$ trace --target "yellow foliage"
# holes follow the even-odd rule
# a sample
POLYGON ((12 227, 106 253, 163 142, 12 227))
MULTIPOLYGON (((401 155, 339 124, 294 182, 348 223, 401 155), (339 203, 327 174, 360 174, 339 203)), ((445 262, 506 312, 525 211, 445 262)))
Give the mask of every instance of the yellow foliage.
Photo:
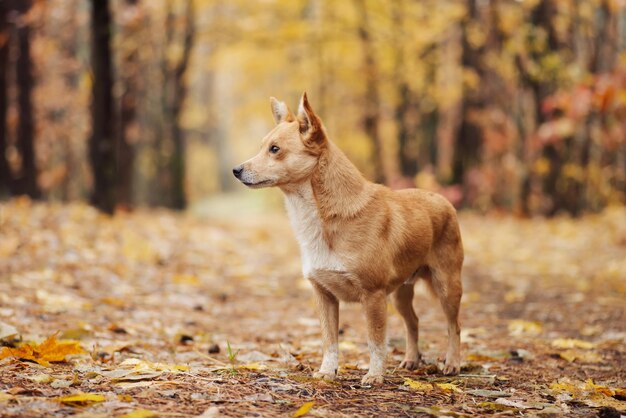
POLYGON ((157 415, 153 412, 149 410, 143 409, 138 409, 133 411, 126 414, 117 416, 117 418, 148 418, 156 416, 157 415))
POLYGON ((307 414, 311 409, 314 405, 315 403, 311 401, 312 402, 307 402, 302 405, 292 416, 292 418, 295 418, 303 416, 307 414))
POLYGON ((585 351, 574 349, 569 349, 559 353, 560 357, 570 362, 577 361, 583 363, 599 363, 603 361, 602 357, 598 353, 591 351, 585 351))
POLYGON ((56 398, 56 400, 66 405, 73 406, 86 406, 98 402, 102 402, 106 399, 104 395, 87 393, 76 393, 78 394, 69 395, 56 398))
POLYGON ((542 331, 542 323, 535 321, 530 321, 522 320, 518 319, 509 321, 508 328, 510 334, 515 336, 522 335, 539 335, 542 331))
POLYGON ((551 345, 556 348, 570 349, 573 348, 591 349, 595 347, 595 344, 590 342, 585 341, 576 339, 571 339, 559 338, 552 341, 551 345))
POLYGON ((67 355, 80 354, 85 353, 78 341, 68 340, 57 340, 54 334, 40 344, 25 344, 17 348, 3 347, 0 351, 0 360, 9 357, 14 357, 23 360, 30 360, 44 366, 49 367, 51 362, 64 362, 67 355))
POLYGON ((404 385, 416 390, 421 391, 432 391, 435 387, 447 392, 462 392, 457 386, 451 383, 433 383, 417 381, 409 378, 404 378, 404 385))

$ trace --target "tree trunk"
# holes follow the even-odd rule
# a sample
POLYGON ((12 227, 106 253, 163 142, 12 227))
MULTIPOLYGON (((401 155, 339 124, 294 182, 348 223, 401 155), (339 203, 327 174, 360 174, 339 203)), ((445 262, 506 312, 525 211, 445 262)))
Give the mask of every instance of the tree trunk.
POLYGON ((12 179, 9 163, 6 157, 7 141, 7 120, 6 122, 8 104, 7 87, 7 75, 9 44, 9 32, 10 34, 8 19, 9 9, 5 2, 0 2, 0 198, 10 195, 12 179))
POLYGON ((363 60, 364 79, 366 86, 363 121, 364 131, 372 143, 373 151, 374 180, 378 183, 385 183, 384 161, 379 131, 380 109, 380 99, 378 89, 379 76, 372 43, 367 8, 364 0, 354 0, 359 17, 358 32, 362 50, 363 60))
MULTIPOLYGON (((455 147, 451 182, 457 184, 464 184, 467 172, 478 163, 481 152, 481 129, 472 118, 472 112, 481 110, 484 106, 481 95, 482 91, 478 86, 473 89, 464 91, 460 112, 461 116, 461 121, 455 147)), ((462 62, 463 68, 471 70, 482 80, 483 73, 480 63, 480 53, 470 43, 468 39, 468 28, 471 23, 479 18, 478 6, 476 0, 467 0, 467 16, 461 25, 462 31, 462 62)), ((464 200, 467 204, 467 189, 465 191, 464 200)))
POLYGON ((40 192, 37 182, 37 173, 34 148, 34 126, 32 100, 32 92, 34 83, 30 45, 30 37, 31 29, 29 24, 25 21, 24 16, 29 10, 32 4, 31 0, 23 0, 18 2, 17 10, 20 14, 21 23, 17 29, 17 38, 19 54, 16 63, 16 80, 18 88, 18 102, 19 122, 17 128, 17 148, 22 158, 21 171, 15 180, 15 194, 23 194, 35 199, 40 197, 40 192))
POLYGON ((395 88, 397 96, 394 111, 394 116, 396 124, 398 148, 397 151, 397 159, 401 176, 406 178, 413 179, 418 171, 418 154, 419 144, 416 137, 417 116, 414 109, 415 105, 412 101, 412 94, 406 76, 405 53, 402 47, 405 43, 404 35, 404 1, 400 0, 392 2, 392 17, 394 30, 393 31, 395 51, 394 64, 394 78, 397 82, 395 88))
POLYGON ((186 148, 184 132, 180 124, 180 118, 183 104, 187 94, 187 87, 184 80, 184 76, 188 66, 195 39, 196 30, 194 19, 194 5, 193 0, 187 0, 185 8, 185 27, 183 35, 183 46, 182 55, 176 63, 170 63, 166 54, 168 46, 174 41, 174 14, 171 1, 167 3, 166 28, 166 42, 162 66, 163 79, 162 102, 164 117, 164 135, 169 134, 171 145, 165 150, 162 148, 168 145, 161 139, 159 146, 160 164, 165 172, 160 184, 166 184, 166 205, 175 209, 184 209, 187 204, 185 185, 186 161, 185 152, 186 148))
POLYGON ((91 203, 103 212, 111 214, 114 212, 116 203, 116 155, 115 118, 112 92, 113 86, 113 75, 110 45, 110 36, 111 20, 108 0, 92 0, 92 45, 91 58, 93 75, 92 100, 91 108, 92 116, 92 133, 89 144, 89 152, 94 184, 91 199, 91 203))
MULTIPOLYGON (((120 109, 120 125, 118 147, 117 204, 128 209, 133 206, 133 181, 135 154, 135 149, 133 145, 133 129, 137 123, 137 112, 140 78, 139 50, 140 46, 139 41, 127 42, 128 47, 122 51, 121 68, 120 67, 122 90, 120 109)), ((129 9, 126 14, 130 18, 122 24, 122 34, 127 40, 138 36, 142 21, 136 17, 139 12, 138 0, 125 0, 125 7, 129 9)))

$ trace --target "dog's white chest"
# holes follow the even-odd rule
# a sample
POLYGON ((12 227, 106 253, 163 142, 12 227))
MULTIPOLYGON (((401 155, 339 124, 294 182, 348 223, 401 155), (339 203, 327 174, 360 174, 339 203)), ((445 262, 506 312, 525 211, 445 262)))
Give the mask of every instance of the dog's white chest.
POLYGON ((306 183, 299 190, 286 194, 286 206, 289 218, 300 246, 302 262, 303 277, 308 278, 313 270, 329 270, 342 271, 346 269, 338 256, 330 249, 324 237, 322 225, 310 183, 306 183))

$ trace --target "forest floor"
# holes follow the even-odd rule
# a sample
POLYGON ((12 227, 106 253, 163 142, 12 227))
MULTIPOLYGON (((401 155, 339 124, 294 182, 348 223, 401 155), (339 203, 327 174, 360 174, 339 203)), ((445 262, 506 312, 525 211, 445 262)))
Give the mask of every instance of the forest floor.
POLYGON ((359 305, 342 305, 340 316, 340 377, 335 383, 321 382, 310 377, 321 361, 320 333, 310 286, 302 279, 298 249, 285 216, 281 213, 237 219, 217 219, 143 210, 107 218, 84 204, 35 204, 23 199, 0 204, 0 341, 0 417, 74 416, 78 417, 281 416, 591 416, 611 417, 626 413, 626 208, 615 208, 579 219, 525 220, 507 216, 460 214, 466 256, 462 310, 462 373, 448 378, 436 370, 445 349, 446 326, 439 306, 421 287, 414 301, 420 320, 420 346, 427 364, 413 372, 397 369, 404 350, 402 321, 391 307, 388 331, 390 353, 384 385, 371 388, 360 383, 368 362, 364 320, 359 305))

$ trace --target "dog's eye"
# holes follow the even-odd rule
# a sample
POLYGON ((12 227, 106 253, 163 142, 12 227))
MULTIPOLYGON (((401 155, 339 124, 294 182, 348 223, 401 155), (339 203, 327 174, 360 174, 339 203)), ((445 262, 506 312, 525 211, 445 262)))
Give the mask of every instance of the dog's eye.
POLYGON ((269 152, 273 154, 275 154, 281 149, 278 146, 274 145, 273 145, 269 148, 269 152))

